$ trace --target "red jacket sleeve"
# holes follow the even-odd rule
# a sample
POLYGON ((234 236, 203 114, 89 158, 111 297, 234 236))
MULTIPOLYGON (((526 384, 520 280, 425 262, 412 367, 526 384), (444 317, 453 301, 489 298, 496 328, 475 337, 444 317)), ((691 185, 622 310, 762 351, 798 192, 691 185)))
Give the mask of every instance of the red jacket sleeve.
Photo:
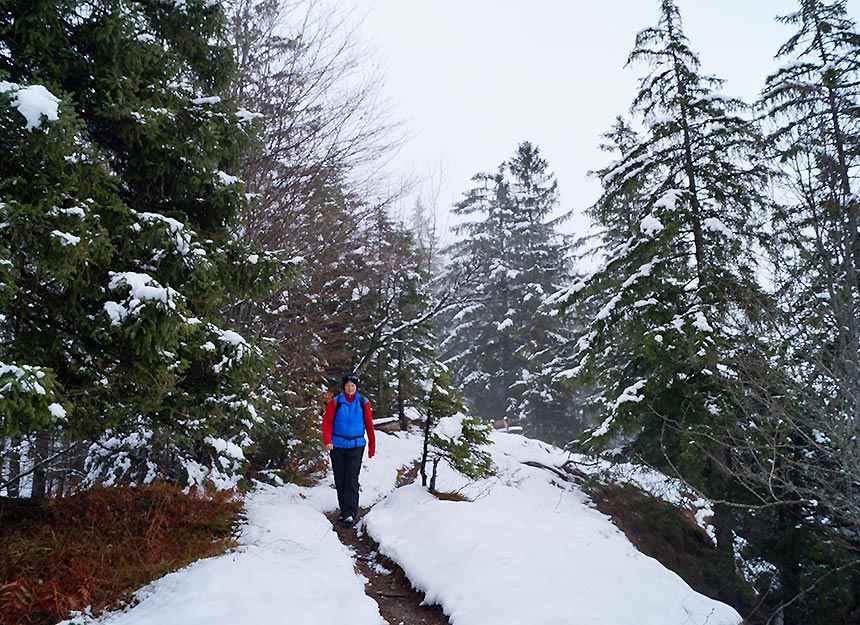
POLYGON ((369 401, 366 401, 364 407, 364 416, 365 428, 369 443, 369 457, 373 457, 375 455, 376 443, 375 434, 372 416, 371 406, 369 401))
POLYGON ((336 410, 336 402, 333 397, 329 402, 323 417, 322 426, 322 436, 324 445, 332 444, 332 438, 334 418, 336 410))

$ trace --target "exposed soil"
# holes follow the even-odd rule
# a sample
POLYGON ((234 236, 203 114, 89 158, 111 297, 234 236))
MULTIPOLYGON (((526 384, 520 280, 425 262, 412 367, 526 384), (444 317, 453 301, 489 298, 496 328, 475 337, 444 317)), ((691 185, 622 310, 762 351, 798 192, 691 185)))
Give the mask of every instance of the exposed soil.
MULTIPOLYGON (((377 602, 382 617, 391 625, 451 625, 439 605, 422 605, 423 594, 415 590, 400 567, 378 552, 378 547, 374 541, 363 532, 360 521, 357 527, 348 527, 336 521, 334 512, 328 516, 333 523, 333 528, 341 542, 353 551, 356 568, 367 580, 366 593, 377 602)), ((367 510, 361 510, 362 517, 367 510)))

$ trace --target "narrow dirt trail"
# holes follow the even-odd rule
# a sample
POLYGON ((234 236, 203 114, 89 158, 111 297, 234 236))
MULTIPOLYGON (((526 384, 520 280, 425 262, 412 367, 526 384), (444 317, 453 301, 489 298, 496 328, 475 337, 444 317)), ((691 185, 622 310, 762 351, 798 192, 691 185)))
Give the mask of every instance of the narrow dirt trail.
MULTIPOLYGON (((336 521, 334 512, 328 516, 341 542, 349 548, 353 554, 356 568, 367 580, 365 592, 378 603, 381 615, 391 625, 451 625, 439 605, 421 605, 423 594, 413 589, 408 579, 400 567, 378 553, 378 546, 362 531, 361 527, 348 527, 336 521)), ((361 510, 362 517, 367 510, 361 510)))

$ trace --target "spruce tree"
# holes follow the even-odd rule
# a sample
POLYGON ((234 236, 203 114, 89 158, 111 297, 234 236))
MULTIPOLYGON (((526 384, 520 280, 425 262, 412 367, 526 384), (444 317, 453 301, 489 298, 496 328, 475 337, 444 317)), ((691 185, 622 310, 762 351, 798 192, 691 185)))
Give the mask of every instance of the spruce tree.
POLYGON ((368 260, 368 271, 362 280, 367 290, 366 300, 370 305, 366 322, 355 333, 350 341, 359 360, 358 367, 366 371, 367 382, 375 393, 374 416, 382 418, 396 415, 404 425, 406 405, 417 403, 422 395, 417 385, 433 358, 429 337, 429 324, 424 314, 429 303, 426 275, 420 269, 421 261, 411 232, 389 218, 384 206, 377 210, 375 227, 367 233, 365 252, 368 260))
MULTIPOLYGON (((721 80, 700 74, 698 59, 683 33, 680 15, 673 0, 661 0, 659 24, 639 32, 627 64, 646 62, 650 71, 642 78, 631 109, 645 125, 640 137, 625 124, 618 122, 608 137, 621 157, 599 172, 604 192, 590 214, 604 230, 604 263, 595 272, 549 300, 589 317, 568 370, 595 390, 595 400, 601 410, 600 423, 584 441, 587 448, 599 450, 615 449, 682 476, 716 500, 726 500, 730 485, 728 447, 722 442, 738 421, 731 388, 735 372, 733 361, 754 338, 751 322, 766 303, 757 282, 753 251, 766 200, 762 193, 768 174, 760 158, 760 139, 741 102, 718 94, 721 80)), ((717 540, 726 571, 733 569, 732 515, 726 505, 716 504, 714 521, 717 540)))
POLYGON ((557 181, 536 146, 524 141, 510 160, 502 164, 495 174, 478 174, 472 179, 477 183, 454 208, 454 214, 473 218, 454 229, 465 238, 451 246, 449 274, 474 273, 472 290, 464 308, 445 321, 451 332, 443 341, 443 356, 449 359, 454 376, 475 413, 486 419, 522 419, 537 435, 549 436, 566 429, 566 420, 572 411, 559 386, 546 374, 556 348, 566 341, 564 326, 541 305, 545 297, 567 282, 570 270, 565 241, 555 230, 559 220, 551 217, 557 205, 557 181))
POLYGON ((493 475, 496 471, 486 447, 490 442, 491 427, 474 416, 465 413, 462 400, 452 386, 450 373, 444 365, 434 364, 423 386, 425 392, 417 411, 424 416, 423 433, 423 450, 419 468, 423 486, 427 486, 435 494, 439 462, 444 460, 452 469, 473 480, 493 475), (427 463, 432 464, 428 480, 427 463))
POLYGON ((0 304, 0 360, 19 381, 43 375, 51 404, 46 415, 43 397, 18 391, 0 396, 3 435, 57 431, 69 441, 92 441, 87 465, 92 479, 148 481, 160 476, 190 485, 208 480, 222 487, 236 482, 257 417, 252 401, 261 350, 222 323, 220 309, 234 298, 269 286, 276 260, 234 244, 226 226, 245 201, 241 181, 232 176, 249 135, 247 119, 224 95, 230 79, 232 54, 223 37, 224 16, 220 4, 198 0, 172 3, 99 0, 87 4, 58 0, 46 2, 5 1, 0 15, 0 153, 0 247, 5 253, 0 304), (35 92, 58 107, 29 118, 22 101, 35 92))

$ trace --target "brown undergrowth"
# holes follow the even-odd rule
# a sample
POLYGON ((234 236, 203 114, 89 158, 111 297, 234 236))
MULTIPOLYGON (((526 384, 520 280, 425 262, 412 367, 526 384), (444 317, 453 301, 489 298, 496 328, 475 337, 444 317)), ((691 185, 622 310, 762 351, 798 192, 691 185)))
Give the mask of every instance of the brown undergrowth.
POLYGON ((159 577, 201 558, 222 553, 234 545, 233 535, 242 511, 242 505, 228 493, 205 495, 193 492, 188 494, 165 483, 142 487, 97 488, 69 496, 39 500, 0 498, 0 625, 33 625, 52 624, 69 617, 70 611, 91 606, 94 612, 127 601, 134 590, 159 577))

